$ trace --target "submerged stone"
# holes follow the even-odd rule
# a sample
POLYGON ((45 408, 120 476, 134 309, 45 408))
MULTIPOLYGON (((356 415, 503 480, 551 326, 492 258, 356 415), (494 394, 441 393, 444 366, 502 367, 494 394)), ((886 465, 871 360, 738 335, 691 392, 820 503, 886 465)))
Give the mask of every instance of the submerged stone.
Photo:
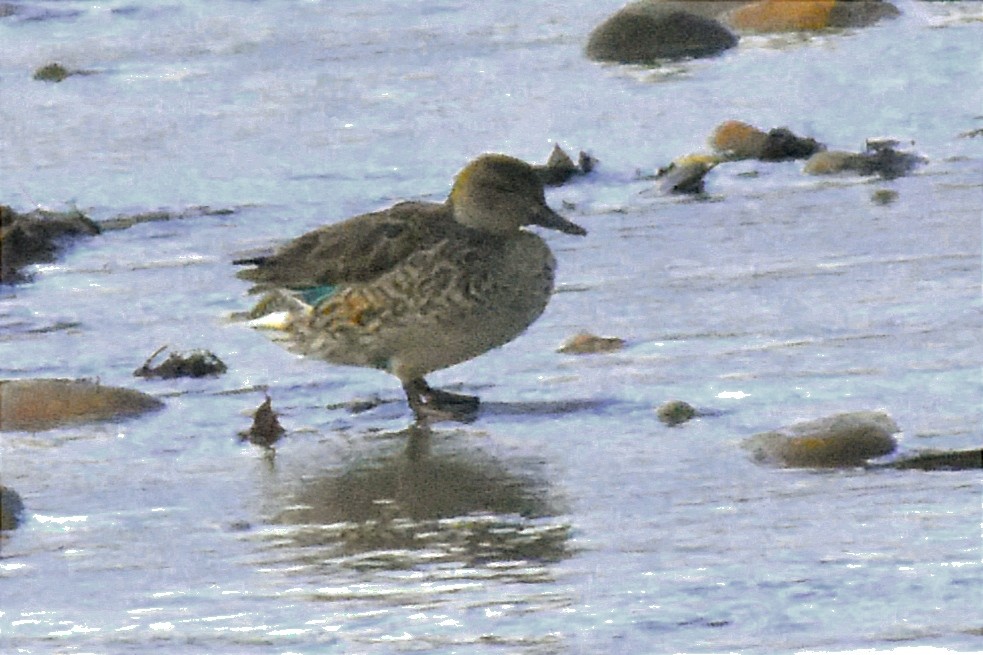
POLYGON ((811 421, 797 423, 779 430, 757 434, 745 440, 742 445, 758 463, 790 467, 824 468, 862 466, 870 459, 888 454, 894 451, 898 443, 892 435, 900 429, 886 413, 863 411, 839 414, 811 421))
POLYGON ((685 401, 673 400, 665 403, 657 409, 657 417, 664 423, 670 427, 681 424, 693 418, 697 415, 696 409, 685 401))
POLYGON ((826 175, 849 172, 864 176, 878 175, 884 179, 894 179, 908 174, 927 159, 914 153, 897 150, 898 141, 890 139, 867 140, 865 152, 857 153, 842 151, 832 151, 820 152, 807 159, 803 171, 812 175, 826 175))
POLYGON ((805 162, 803 170, 806 174, 815 175, 829 175, 849 171, 859 170, 861 154, 837 150, 818 152, 805 162))
POLYGON ((681 10, 674 5, 648 1, 631 3, 615 13, 593 30, 586 45, 586 54, 591 60, 633 64, 650 64, 662 59, 694 58, 712 56, 737 45, 737 38, 729 30, 714 19, 681 10))
POLYGON ((105 230, 127 229, 136 225, 149 222, 156 222, 213 216, 221 216, 233 214, 235 210, 228 208, 214 208, 203 205, 189 207, 181 210, 170 210, 166 209, 154 210, 133 214, 122 214, 100 222, 100 227, 105 230))
POLYGON ((899 195, 897 191, 890 189, 878 189, 871 193, 871 201, 879 205, 887 205, 896 201, 899 195))
POLYGON ((606 353, 619 351, 626 345, 623 339, 615 337, 602 337, 585 332, 581 332, 568 339, 556 352, 567 354, 585 354, 606 353))
POLYGON ((56 63, 50 63, 37 69, 32 78, 39 81, 56 82, 60 82, 74 73, 60 64, 56 63))
POLYGON ((0 485, 0 530, 11 530, 15 528, 20 524, 24 508, 22 500, 18 493, 10 488, 0 485))
POLYGON ((911 469, 929 471, 983 470, 983 449, 978 448, 960 451, 925 452, 894 461, 884 467, 907 470, 911 469))
POLYGON ((41 431, 59 427, 135 416, 164 406, 159 400, 136 390, 102 385, 88 380, 56 379, 23 379, 19 380, 0 380, 0 431, 41 431))

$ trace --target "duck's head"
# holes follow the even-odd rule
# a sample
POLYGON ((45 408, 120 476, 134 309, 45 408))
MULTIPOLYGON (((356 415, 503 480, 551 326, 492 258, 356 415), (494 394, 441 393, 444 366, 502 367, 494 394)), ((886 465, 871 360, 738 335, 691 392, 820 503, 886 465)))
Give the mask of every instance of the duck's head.
POLYGON ((537 225, 575 235, 586 235, 586 230, 556 213, 546 204, 543 185, 531 166, 521 160, 501 154, 484 154, 472 161, 456 176, 449 200, 455 218, 458 222, 473 228, 497 234, 509 234, 526 225, 537 225))

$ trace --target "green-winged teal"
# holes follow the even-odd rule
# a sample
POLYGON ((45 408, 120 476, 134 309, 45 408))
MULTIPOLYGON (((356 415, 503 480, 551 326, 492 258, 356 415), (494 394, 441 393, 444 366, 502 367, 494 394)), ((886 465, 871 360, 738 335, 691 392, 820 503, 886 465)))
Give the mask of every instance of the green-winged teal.
POLYGON ((372 367, 394 374, 401 382, 409 403, 418 419, 437 417, 465 419, 475 414, 479 399, 432 389, 423 378, 427 374, 471 359, 518 337, 544 310, 553 291, 555 260, 543 238, 521 228, 533 224, 579 236, 587 231, 554 212, 545 202, 543 186, 531 166, 517 159, 499 154, 485 154, 472 161, 457 175, 446 203, 403 202, 385 210, 358 216, 302 235, 269 256, 237 261, 256 266, 239 274, 269 293, 253 308, 253 326, 277 329, 291 350, 339 364, 372 367))

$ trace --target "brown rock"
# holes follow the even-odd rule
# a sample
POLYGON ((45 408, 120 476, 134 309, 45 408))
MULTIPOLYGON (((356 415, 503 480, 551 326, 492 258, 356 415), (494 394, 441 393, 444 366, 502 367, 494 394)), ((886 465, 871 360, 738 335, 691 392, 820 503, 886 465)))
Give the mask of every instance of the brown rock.
POLYGON ((799 137, 785 127, 773 128, 767 133, 744 122, 731 120, 723 123, 717 127, 710 139, 711 146, 720 153, 730 159, 756 159, 764 161, 781 161, 793 159, 804 159, 826 148, 814 139, 807 137, 799 137))
POLYGON ((734 120, 729 120, 719 125, 714 132, 710 139, 710 144, 713 149, 729 158, 741 160, 746 159, 757 159, 767 140, 767 133, 749 124, 734 120))
POLYGON ((265 400, 256 410, 253 417, 253 423, 250 429, 240 435, 242 439, 265 448, 271 448, 281 437, 285 433, 285 429, 280 425, 277 415, 272 408, 270 396, 266 396, 265 400))
POLYGON ((559 348, 557 352, 568 354, 585 354, 606 353, 619 351, 626 345, 623 339, 615 337, 601 337, 586 332, 582 332, 573 336, 559 348))
POLYGON ((818 152, 809 158, 805 163, 803 170, 806 174, 815 175, 829 175, 858 169, 860 165, 861 154, 837 150, 818 152))
POLYGON ((106 386, 86 380, 54 379, 23 379, 19 380, 0 380, 0 431, 42 431, 56 427, 116 419, 138 415, 164 406, 159 400, 135 390, 106 386))

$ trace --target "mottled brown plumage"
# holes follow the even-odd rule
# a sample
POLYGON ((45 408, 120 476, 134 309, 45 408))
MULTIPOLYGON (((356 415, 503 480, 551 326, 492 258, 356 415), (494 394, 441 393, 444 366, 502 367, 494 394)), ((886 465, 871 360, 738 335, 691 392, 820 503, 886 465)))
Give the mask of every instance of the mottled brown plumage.
POLYGON ((461 171, 445 204, 408 202, 318 229, 293 240, 271 256, 241 261, 257 267, 239 274, 268 292, 253 311, 254 326, 276 328, 291 350, 341 364, 383 369, 399 378, 415 413, 421 418, 437 415, 459 418, 474 413, 478 399, 430 389, 423 375, 470 359, 516 338, 543 312, 552 292, 555 261, 544 240, 521 227, 534 224, 582 236, 586 231, 556 214, 546 205, 542 183, 528 164, 504 155, 483 155, 461 171))

